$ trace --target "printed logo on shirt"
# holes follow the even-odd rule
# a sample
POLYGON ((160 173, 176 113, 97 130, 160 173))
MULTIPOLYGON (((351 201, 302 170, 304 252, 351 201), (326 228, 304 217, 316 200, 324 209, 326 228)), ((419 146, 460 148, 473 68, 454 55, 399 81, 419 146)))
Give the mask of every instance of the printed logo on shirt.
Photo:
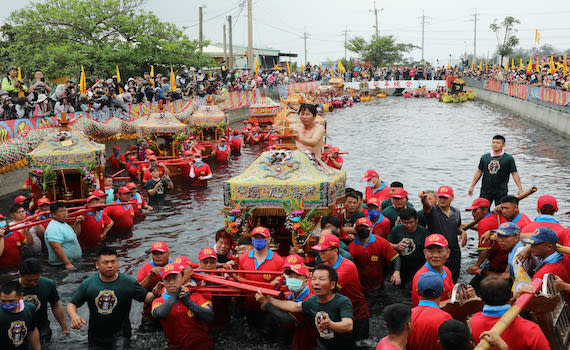
POLYGON ((194 313, 190 310, 188 310, 187 314, 189 318, 193 318, 194 317, 194 313))
POLYGON ((379 260, 378 256, 374 255, 372 256, 371 257, 371 261, 373 262, 377 262, 379 260))
POLYGON ((500 162, 497 160, 491 160, 489 164, 488 165, 488 169, 490 174, 497 174, 497 173, 500 169, 500 162))
MULTIPOLYGON (((318 327, 321 322, 322 321, 326 319, 330 319, 328 313, 327 313, 323 311, 320 311, 316 313, 315 318, 315 323, 317 330, 320 328, 318 327)), ((328 339, 333 339, 334 337, 334 331, 333 331, 329 329, 326 329, 322 331, 319 330, 319 335, 321 338, 328 339)))
POLYGON ((265 280, 270 281, 271 281, 272 275, 270 274, 264 274, 263 277, 265 280))
POLYGON ((114 308, 117 304, 117 298, 113 290, 101 290, 95 300, 95 304, 98 310, 98 313, 103 314, 111 314, 114 308))
POLYGON ((18 320, 14 321, 12 321, 10 327, 8 331, 8 335, 10 339, 15 346, 19 346, 22 345, 26 338, 27 334, 27 327, 24 321, 18 320))
POLYGON ((32 304, 35 305, 35 310, 37 311, 39 310, 41 306, 41 302, 37 296, 38 295, 25 295, 23 298, 24 302, 27 302, 32 304))
POLYGON ((399 253, 405 256, 412 254, 415 250, 416 249, 416 245, 413 239, 409 238, 405 237, 407 238, 403 238, 400 243, 403 243, 404 245, 404 249, 399 253))

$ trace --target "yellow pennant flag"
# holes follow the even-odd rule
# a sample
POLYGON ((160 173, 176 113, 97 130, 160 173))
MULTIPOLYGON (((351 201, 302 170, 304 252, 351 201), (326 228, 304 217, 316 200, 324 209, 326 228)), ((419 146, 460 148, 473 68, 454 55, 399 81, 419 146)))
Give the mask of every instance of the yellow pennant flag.
POLYGON ((170 87, 172 92, 176 91, 176 78, 173 71, 173 67, 171 65, 170 78, 170 87))
POLYGON ((472 70, 474 70, 475 66, 475 62, 473 61, 472 60, 471 69, 472 70))
POLYGON ((276 65, 275 60, 276 59, 273 59, 274 67, 273 66, 274 70, 279 71, 281 71, 281 68, 280 67, 276 65))
POLYGON ((519 70, 525 69, 524 68, 524 66, 523 61, 521 56, 519 64, 519 70))
POLYGON ((532 72, 532 68, 533 64, 532 56, 530 56, 526 71, 527 74, 530 74, 532 72))
POLYGON ((339 60, 338 59, 337 66, 338 71, 342 73, 346 71, 341 61, 339 60))
POLYGON ((258 60, 256 57, 255 66, 255 73, 258 74, 259 74, 259 69, 258 60))
POLYGON ((505 72, 508 72, 509 70, 509 61, 507 57, 505 68, 505 72))
POLYGON ((448 63, 446 68, 446 72, 449 72, 450 70, 450 64, 448 63))
POLYGON ((563 57, 563 74, 564 78, 566 76, 568 71, 567 62, 567 54, 565 53, 563 57))
POLYGON ((479 71, 482 71, 482 61, 480 61, 479 64, 479 71))
MULTIPOLYGON (((25 94, 21 85, 19 88, 18 86, 18 97, 25 97, 25 94)), ((20 67, 18 65, 18 74, 17 78, 20 83, 22 82, 22 78, 21 71, 20 67)))
POLYGON ((85 94, 87 93, 86 78, 83 65, 81 65, 80 85, 79 87, 80 89, 80 94, 85 94))
POLYGON ((302 63, 301 68, 301 74, 305 73, 304 72, 304 66, 302 63))
POLYGON ((540 43, 540 34, 538 30, 536 30, 535 33, 535 41, 538 46, 540 43))
POLYGON ((540 61, 538 55, 536 57, 536 72, 539 73, 541 72, 541 68, 540 61))
POLYGON ((550 68, 550 72, 551 74, 555 74, 556 73, 553 57, 553 55, 551 55, 550 62, 549 61, 550 68))
POLYGON ((286 63, 288 75, 289 77, 291 74, 291 72, 289 62, 287 61, 286 63))
POLYGON ((121 82, 121 78, 119 68, 117 64, 116 66, 116 70, 117 82, 119 83, 121 82))
POLYGON ((514 72, 516 70, 515 68, 514 59, 513 57, 511 60, 511 68, 514 72))
POLYGON ((155 81, 154 77, 155 77, 154 71, 154 67, 155 66, 151 65, 150 77, 150 81, 152 85, 153 89, 155 86, 155 81))
POLYGON ((485 65, 485 72, 488 72, 488 63, 486 60, 485 65))

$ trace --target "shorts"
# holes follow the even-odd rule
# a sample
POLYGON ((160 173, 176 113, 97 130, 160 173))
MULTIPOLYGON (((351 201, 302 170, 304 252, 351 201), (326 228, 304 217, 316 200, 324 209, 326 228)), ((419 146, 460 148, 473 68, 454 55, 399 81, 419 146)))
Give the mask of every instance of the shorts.
POLYGON ((356 341, 366 339, 370 338, 369 337, 369 318, 364 318, 362 319, 354 319, 353 322, 353 337, 356 341))
POLYGON ((507 195, 508 194, 507 192, 495 193, 489 192, 485 193, 481 192, 480 195, 480 197, 488 199, 490 202, 490 204, 493 204, 493 200, 495 202, 495 206, 496 206, 500 203, 501 199, 507 195))
POLYGON ((40 342, 42 346, 51 342, 52 335, 52 331, 48 323, 48 326, 44 328, 39 329, 40 337, 40 342))

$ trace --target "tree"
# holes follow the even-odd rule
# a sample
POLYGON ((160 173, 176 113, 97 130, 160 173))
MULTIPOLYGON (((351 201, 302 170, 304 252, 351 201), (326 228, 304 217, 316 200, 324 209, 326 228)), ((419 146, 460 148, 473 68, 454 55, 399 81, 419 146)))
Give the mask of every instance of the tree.
POLYGON ((379 67, 383 67, 402 62, 404 59, 403 54, 408 52, 417 46, 409 44, 397 43, 392 35, 386 36, 375 37, 368 43, 363 37, 356 37, 350 40, 346 45, 347 49, 359 55, 362 59, 362 60, 371 62, 373 66, 379 67))
POLYGON ((122 76, 142 75, 142 71, 148 71, 151 65, 155 65, 155 72, 167 73, 172 65, 176 70, 184 65, 200 67, 216 65, 213 59, 200 53, 197 49, 199 42, 190 40, 181 29, 170 23, 161 22, 156 16, 141 9, 144 0, 49 0, 43 3, 33 3, 26 8, 14 11, 9 17, 8 21, 2 28, 2 40, 0 46, 0 57, 5 58, 3 64, 21 66, 23 72, 30 74, 36 69, 42 69, 50 79, 65 76, 77 78, 82 64, 88 76, 95 78, 109 77, 115 73, 115 66, 119 65, 122 76))
POLYGON ((500 58, 500 65, 504 64, 503 63, 503 57, 511 55, 513 53, 513 49, 519 44, 519 40, 516 36, 517 30, 515 27, 516 24, 520 24, 520 20, 517 19, 511 16, 507 16, 500 24, 496 18, 490 25, 490 29, 496 34, 497 42, 497 53, 500 58), (503 34, 503 37, 501 41, 501 34, 503 34), (501 33, 502 30, 505 33, 501 33))

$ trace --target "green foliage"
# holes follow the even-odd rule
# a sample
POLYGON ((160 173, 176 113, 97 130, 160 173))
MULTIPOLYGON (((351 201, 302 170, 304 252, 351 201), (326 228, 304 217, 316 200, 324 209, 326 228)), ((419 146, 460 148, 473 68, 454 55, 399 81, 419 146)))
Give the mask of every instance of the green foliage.
POLYGON ((201 67, 215 64, 211 58, 202 54, 197 51, 198 43, 189 39, 181 29, 170 23, 161 22, 156 16, 141 9, 143 0, 48 0, 42 3, 38 2, 9 14, 7 23, 2 27, 2 39, 0 43, 0 54, 3 64, 21 66, 23 71, 30 75, 36 69, 42 69, 50 79, 66 76, 79 80, 80 64, 84 66, 88 80, 92 83, 96 78, 109 77, 116 73, 115 66, 119 66, 122 78, 135 75, 142 75, 142 71, 150 71, 150 65, 155 65, 155 73, 169 73, 170 64, 176 69, 184 65, 201 67))
POLYGON ((46 166, 42 171, 38 169, 29 171, 29 175, 32 176, 33 181, 39 186, 44 194, 47 193, 48 189, 57 178, 57 173, 52 170, 50 166, 46 166))
POLYGON ((496 34, 497 40, 497 54, 500 58, 500 64, 503 65, 503 57, 507 56, 512 55, 514 48, 519 44, 519 40, 516 36, 517 30, 515 26, 516 24, 520 24, 520 20, 517 19, 511 16, 506 16, 500 24, 496 18, 490 25, 490 29, 496 34))
POLYGON ((380 67, 384 67, 403 62, 404 58, 403 55, 417 47, 411 44, 399 43, 398 44, 392 35, 387 36, 381 36, 378 38, 374 38, 368 43, 363 37, 356 37, 350 40, 346 45, 347 49, 359 55, 362 59, 362 60, 370 62, 373 66, 380 67))

